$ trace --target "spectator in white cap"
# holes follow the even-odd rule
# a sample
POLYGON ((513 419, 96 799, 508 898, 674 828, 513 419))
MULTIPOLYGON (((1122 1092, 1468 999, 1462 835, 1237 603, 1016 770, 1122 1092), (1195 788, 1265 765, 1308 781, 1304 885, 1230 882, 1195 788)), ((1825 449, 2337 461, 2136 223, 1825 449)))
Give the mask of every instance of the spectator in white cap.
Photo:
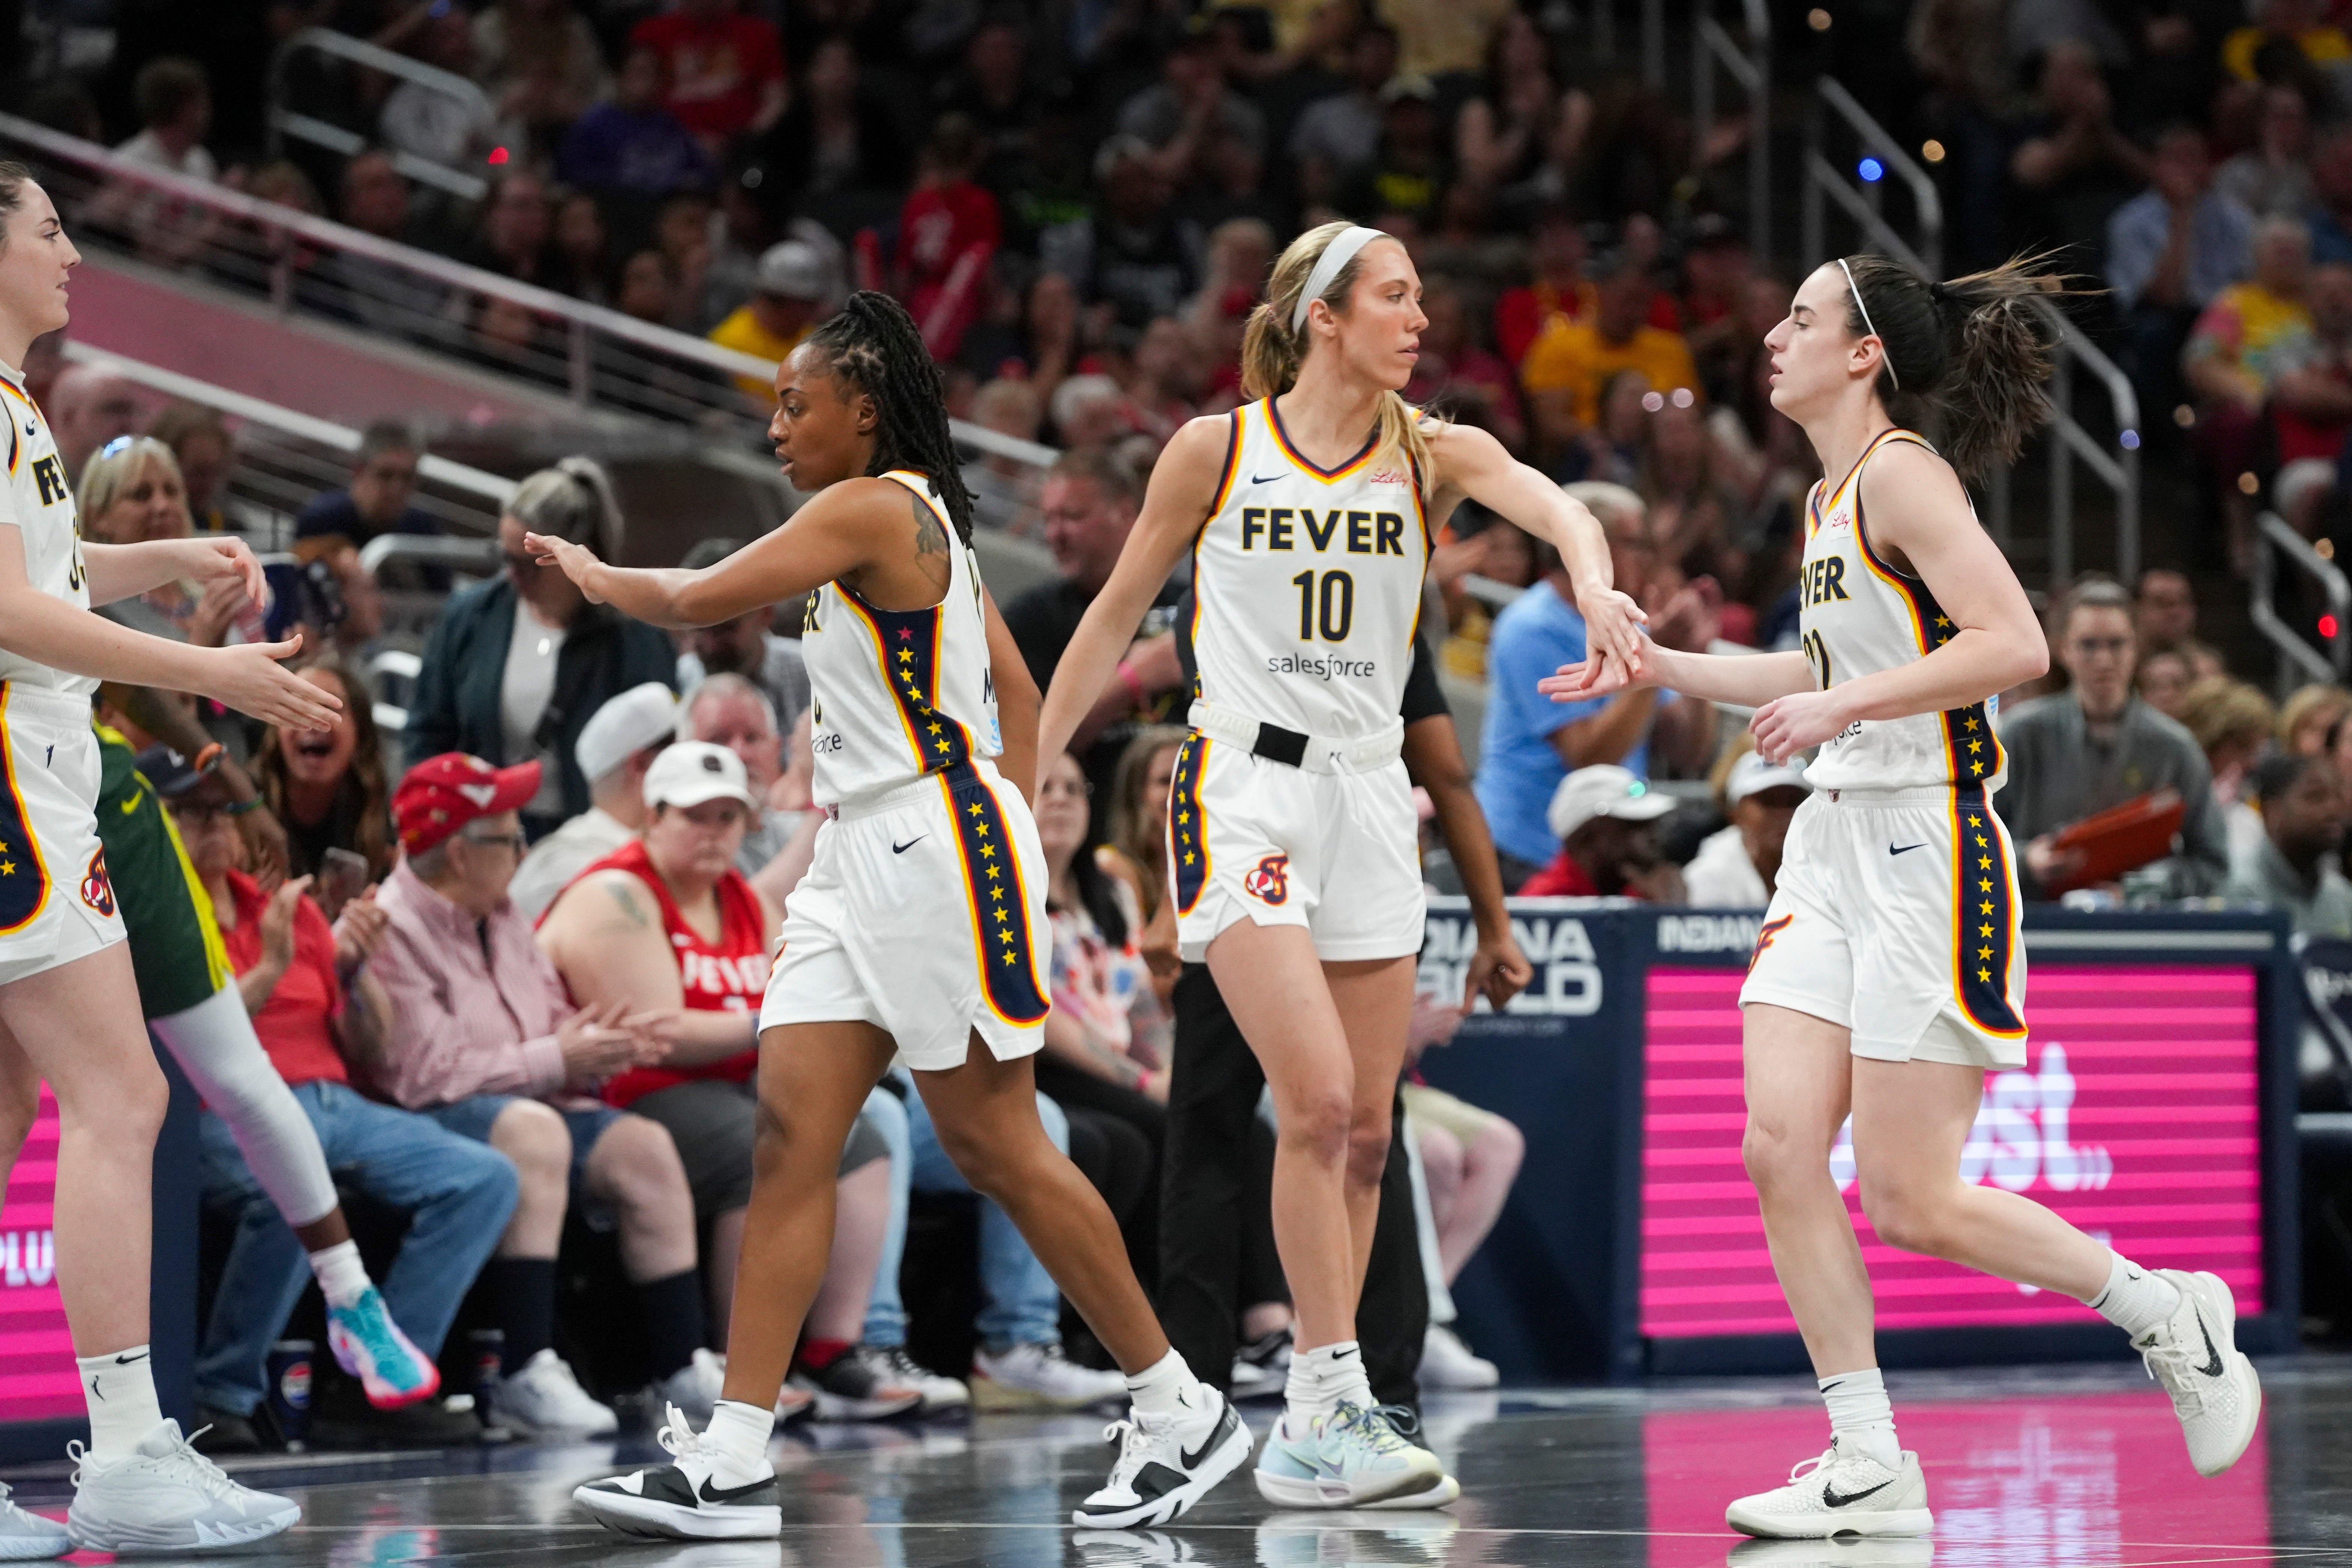
POLYGON ((509 889, 509 898, 527 919, 536 921, 561 892, 583 869, 634 839, 646 822, 645 779, 655 756, 677 735, 679 704, 674 693, 660 682, 646 682, 608 700, 588 721, 574 745, 574 758, 590 788, 593 805, 534 845, 523 860, 509 889))
POLYGON ((1790 821, 1811 790, 1799 760, 1773 765, 1754 751, 1752 737, 1742 731, 1741 744, 1728 751, 1716 771, 1717 797, 1730 824, 1705 839, 1685 871, 1687 902, 1696 907, 1762 909, 1775 891, 1790 821))
MULTIPOLYGON (((781 362, 812 331, 830 289, 826 260, 813 244, 798 239, 786 239, 763 251, 755 268, 751 297, 709 332, 709 342, 766 360, 781 362)), ((775 399, 770 377, 739 376, 736 383, 764 414, 772 411, 775 399)))
POLYGON ((1548 826, 1563 846, 1558 857, 1525 882, 1520 896, 1624 896, 1658 903, 1685 902, 1680 869, 1664 856, 1655 824, 1675 810, 1676 802, 1624 767, 1602 763, 1578 768, 1559 783, 1548 811, 1548 826))

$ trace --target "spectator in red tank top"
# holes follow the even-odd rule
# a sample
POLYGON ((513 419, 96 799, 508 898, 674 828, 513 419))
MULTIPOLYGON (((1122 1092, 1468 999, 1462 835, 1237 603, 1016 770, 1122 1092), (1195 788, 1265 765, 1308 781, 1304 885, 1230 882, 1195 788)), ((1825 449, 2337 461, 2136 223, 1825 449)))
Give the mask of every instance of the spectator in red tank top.
MULTIPOLYGON (((582 871, 541 917, 538 940, 581 1006, 616 1006, 669 1047, 663 1061, 621 1072, 604 1086, 606 1100, 668 1128, 685 1165, 698 1226, 709 1237, 707 1286, 717 1332, 724 1337, 752 1178, 759 1016, 781 914, 732 864, 756 805, 743 761, 726 746, 683 741, 662 751, 645 773, 646 824, 639 837, 582 871)), ((808 1343, 793 1383, 826 1414, 869 1418, 914 1407, 921 1393, 883 1381, 862 1358, 844 1354, 859 1338, 892 1202, 892 1169, 881 1134, 861 1120, 847 1141, 841 1164, 832 1267, 808 1318, 808 1343)))

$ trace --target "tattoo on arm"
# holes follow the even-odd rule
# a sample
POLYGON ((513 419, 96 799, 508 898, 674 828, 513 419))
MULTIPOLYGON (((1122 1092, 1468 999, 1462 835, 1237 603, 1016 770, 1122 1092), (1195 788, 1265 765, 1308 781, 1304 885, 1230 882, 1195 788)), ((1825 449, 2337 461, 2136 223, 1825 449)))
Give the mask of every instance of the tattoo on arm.
POLYGON ((651 921, 632 889, 620 881, 608 882, 608 890, 614 901, 633 924, 640 928, 650 927, 651 921))
POLYGON ((916 529, 916 552, 918 556, 946 553, 948 547, 947 536, 938 519, 937 515, 922 498, 910 494, 909 499, 916 529))

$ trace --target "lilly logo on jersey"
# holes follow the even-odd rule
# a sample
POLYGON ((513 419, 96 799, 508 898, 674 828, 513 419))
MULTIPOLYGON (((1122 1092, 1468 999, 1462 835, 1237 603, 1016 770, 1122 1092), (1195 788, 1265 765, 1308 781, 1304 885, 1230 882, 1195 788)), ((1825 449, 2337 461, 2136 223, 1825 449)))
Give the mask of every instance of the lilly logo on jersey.
POLYGON ((1279 906, 1286 902, 1288 857, 1281 852, 1265 856, 1244 878, 1244 889, 1252 896, 1270 906, 1279 906))
POLYGON ((1400 513, 1328 509, 1318 513, 1316 509, 1244 507, 1242 512, 1240 532, 1242 550, 1290 552, 1297 546, 1297 529, 1302 526, 1313 551, 1327 553, 1338 538, 1347 553, 1404 556, 1405 521, 1400 513))

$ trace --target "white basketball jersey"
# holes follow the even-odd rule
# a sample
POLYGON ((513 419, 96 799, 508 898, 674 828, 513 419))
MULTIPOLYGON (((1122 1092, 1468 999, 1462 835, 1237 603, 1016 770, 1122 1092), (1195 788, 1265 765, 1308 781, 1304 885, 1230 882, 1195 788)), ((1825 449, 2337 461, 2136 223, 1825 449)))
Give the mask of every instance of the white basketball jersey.
MULTIPOLYGON (((1892 441, 1928 444, 1913 431, 1889 430, 1875 437, 1834 491, 1818 481, 1811 495, 1800 586, 1801 643, 1821 689, 1913 662, 1950 639, 1957 628, 1919 578, 1897 572, 1874 552, 1867 536, 1861 496, 1862 471, 1876 451, 1892 441)), ((1988 795, 2005 780, 2006 757, 1994 733, 1996 699, 1953 710, 1856 722, 1823 744, 1807 772, 1808 782, 1819 789, 1907 789, 1947 785, 1979 786, 1988 795)))
MULTIPOLYGON (((0 412, 7 416, 7 428, 0 442, 6 467, 6 485, 0 488, 0 524, 15 525, 21 536, 27 578, 32 586, 84 610, 89 604, 79 545, 78 515, 68 473, 47 423, 16 371, 0 363, 0 412)), ((97 690, 97 679, 57 669, 15 654, 0 651, 0 680, 86 695, 97 690)))
POLYGON ((1428 531, 1416 474, 1402 457, 1375 451, 1376 440, 1339 469, 1324 471, 1298 454, 1285 434, 1272 399, 1234 410, 1225 467, 1211 513, 1196 542, 1192 642, 1198 667, 1196 694, 1221 708, 1307 734, 1334 740, 1372 736, 1397 723, 1428 560, 1428 531))
POLYGON ((995 758, 1003 748, 976 558, 958 537, 948 512, 925 475, 896 469, 883 476, 902 485, 935 511, 950 542, 950 581, 940 604, 910 612, 874 607, 840 582, 828 583, 809 595, 802 647, 813 694, 814 798, 824 806, 901 785, 978 758, 995 758))

